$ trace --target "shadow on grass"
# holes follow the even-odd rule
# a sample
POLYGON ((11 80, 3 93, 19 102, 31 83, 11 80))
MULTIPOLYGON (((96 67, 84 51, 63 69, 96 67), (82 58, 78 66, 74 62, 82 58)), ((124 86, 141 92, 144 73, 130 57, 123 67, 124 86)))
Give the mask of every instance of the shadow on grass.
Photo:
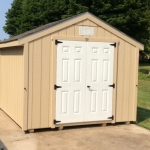
POLYGON ((150 70, 146 69, 139 69, 139 72, 141 72, 145 74, 149 74, 150 70))
POLYGON ((0 150, 8 150, 2 141, 0 139, 0 150))
POLYGON ((149 118, 150 118, 150 110, 144 108, 138 107, 137 110, 137 123, 139 123, 149 118))
POLYGON ((150 66, 150 62, 146 62, 144 63, 140 63, 139 66, 150 66))

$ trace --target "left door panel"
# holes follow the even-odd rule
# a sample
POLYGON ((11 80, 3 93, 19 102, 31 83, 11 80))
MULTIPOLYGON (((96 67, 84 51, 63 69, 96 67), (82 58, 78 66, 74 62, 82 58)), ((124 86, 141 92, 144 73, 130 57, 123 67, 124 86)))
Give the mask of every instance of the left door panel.
POLYGON ((86 42, 72 41, 62 41, 57 45, 57 61, 56 80, 56 84, 57 86, 61 86, 63 88, 57 88, 56 95, 56 120, 60 121, 62 121, 58 124, 63 123, 84 122, 85 106, 85 98, 86 92, 85 94, 86 78, 86 42))

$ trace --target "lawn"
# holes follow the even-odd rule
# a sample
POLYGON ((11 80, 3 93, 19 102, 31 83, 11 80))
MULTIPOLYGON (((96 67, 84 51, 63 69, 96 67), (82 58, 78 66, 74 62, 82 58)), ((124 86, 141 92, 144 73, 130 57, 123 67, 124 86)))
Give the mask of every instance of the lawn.
POLYGON ((139 75, 138 92, 138 101, 137 118, 137 125, 141 126, 150 130, 150 75, 148 75, 148 74, 150 70, 150 64, 140 64, 139 69, 139 75))

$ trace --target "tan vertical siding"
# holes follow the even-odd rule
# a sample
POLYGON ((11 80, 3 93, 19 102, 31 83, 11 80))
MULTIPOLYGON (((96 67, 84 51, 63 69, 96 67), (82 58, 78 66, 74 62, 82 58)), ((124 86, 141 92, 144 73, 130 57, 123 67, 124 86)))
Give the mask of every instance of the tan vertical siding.
POLYGON ((120 40, 118 51, 118 64, 117 69, 118 67, 117 71, 118 69, 117 82, 117 97, 116 112, 116 121, 117 121, 121 120, 122 116, 122 107, 123 93, 122 95, 123 89, 123 79, 124 67, 123 63, 124 65, 124 56, 123 58, 124 54, 124 47, 125 43, 124 45, 125 42, 122 40, 120 40))
POLYGON ((76 37, 82 37, 82 35, 79 35, 79 26, 75 26, 75 31, 74 32, 76 37))
POLYGON ((32 105, 33 101, 32 103, 33 99, 33 95, 32 97, 33 93, 33 68, 34 70, 33 65, 34 58, 33 54, 34 50, 33 43, 34 42, 29 43, 29 82, 28 97, 28 127, 26 128, 31 129, 32 127, 32 107, 33 107, 32 105))
POLYGON ((25 43, 24 46, 23 50, 24 60, 24 95, 23 110, 23 125, 22 130, 26 131, 27 130, 27 126, 28 114, 27 116, 28 112, 28 90, 29 76, 28 72, 29 72, 28 68, 29 62, 29 53, 28 48, 29 50, 28 45, 28 43, 25 43))
POLYGON ((40 108, 41 100, 40 102, 41 98, 41 58, 42 54, 41 49, 42 46, 41 39, 37 39, 39 40, 34 41, 34 46, 33 57, 34 55, 33 62, 33 85, 32 89, 33 87, 33 91, 32 95, 33 93, 32 106, 32 125, 36 128, 40 128, 40 124, 41 112, 41 106, 40 108))
POLYGON ((106 38, 110 38, 110 40, 112 35, 111 32, 110 32, 106 30, 105 29, 104 37, 106 38))
POLYGON ((24 80, 24 65, 23 52, 23 48, 21 47, 11 47, 13 48, 9 48, 1 49, 1 76, 0 80, 1 86, 1 107, 17 124, 22 127, 23 125, 23 104, 24 80))
POLYGON ((29 89, 28 116, 28 129, 37 128, 42 128, 49 127, 49 103, 50 95, 49 91, 50 86, 49 82, 50 78, 50 71, 49 73, 50 67, 50 36, 49 36, 42 38, 32 42, 29 45, 29 89))
POLYGON ((122 107, 122 121, 128 121, 129 109, 128 104, 129 106, 129 101, 130 87, 129 83, 130 77, 130 70, 129 72, 130 68, 130 45, 127 43, 125 43, 124 50, 124 61, 123 66, 124 68, 123 73, 124 71, 123 78, 123 89, 122 93, 123 97, 122 102, 123 100, 122 107))
POLYGON ((98 27, 97 32, 97 37, 102 38, 104 38, 105 32, 104 28, 100 27, 98 27))
POLYGON ((49 102, 50 96, 49 92, 50 86, 50 70, 49 72, 50 68, 50 38, 49 36, 47 37, 42 39, 42 63, 41 61, 42 65, 42 68, 41 73, 42 71, 41 84, 41 127, 48 127, 49 123, 49 102))
POLYGON ((75 24, 77 26, 82 26, 82 22, 84 21, 82 21, 75 24))
POLYGON ((129 102, 128 106, 129 110, 128 108, 129 111, 128 120, 130 120, 134 121, 135 120, 134 116, 135 118, 135 113, 136 113, 135 109, 134 109, 136 105, 136 93, 137 95, 136 91, 137 87, 136 84, 137 86, 136 80, 137 72, 136 68, 137 70, 137 59, 138 61, 137 54, 138 50, 135 48, 137 47, 131 46, 130 55, 130 69, 129 73, 130 71, 129 86, 130 87, 129 94, 129 102))
POLYGON ((57 33, 61 36, 66 36, 66 30, 61 30, 57 33))
POLYGON ((90 20, 86 19, 88 20, 84 20, 82 23, 83 26, 90 26, 90 20))
MULTIPOLYGON (((1 49, 0 51, 0 82, 1 80, 1 49)), ((0 110, 1 108, 1 81, 0 83, 0 110)))
MULTIPOLYGON (((53 108, 54 104, 53 102, 54 96, 54 83, 55 85, 54 81, 55 83, 55 78, 54 74, 56 74, 54 71, 55 60, 56 60, 54 57, 54 49, 53 51, 54 48, 52 46, 52 42, 53 42, 55 41, 50 41, 49 45, 50 43, 50 67, 48 68, 50 68, 49 72, 50 76, 50 80, 49 78, 50 82, 49 80, 50 86, 50 95, 49 110, 49 126, 52 127, 53 127, 53 117, 54 113, 53 113, 55 110, 54 106, 53 108)), ((51 36, 50 37, 51 39, 51 36)))
POLYGON ((69 36, 74 36, 75 32, 74 26, 71 26, 66 29, 67 30, 66 35, 69 36))
POLYGON ((135 70, 134 74, 135 72, 134 77, 134 85, 136 85, 135 89, 133 104, 134 104, 133 107, 133 112, 132 110, 133 116, 133 121, 136 121, 137 113, 137 99, 138 87, 137 89, 138 83, 138 74, 139 60, 139 50, 141 50, 136 47, 135 50, 136 59, 135 60, 135 65, 134 72, 135 70))
POLYGON ((136 110, 134 108, 136 104, 137 99, 136 94, 136 86, 135 82, 137 74, 137 70, 135 69, 137 65, 137 58, 136 53, 138 52, 135 47, 126 42, 121 39, 120 40, 119 52, 118 61, 118 70, 117 89, 117 96, 116 115, 116 122, 132 121, 136 120, 135 119, 136 110))

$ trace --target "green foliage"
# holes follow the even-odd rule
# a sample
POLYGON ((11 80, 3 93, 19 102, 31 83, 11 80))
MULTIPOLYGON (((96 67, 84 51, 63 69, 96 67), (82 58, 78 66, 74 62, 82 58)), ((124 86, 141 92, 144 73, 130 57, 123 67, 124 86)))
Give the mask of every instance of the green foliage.
POLYGON ((22 22, 21 18, 22 20, 22 0, 14 0, 12 4, 11 10, 10 8, 6 14, 6 23, 4 27, 4 31, 10 35, 10 36, 19 34, 21 32, 17 32, 18 30, 20 31, 20 23, 22 22))
MULTIPOLYGON (((144 44, 148 45, 149 43, 149 29, 148 29, 150 25, 149 20, 150 20, 149 1, 149 0, 144 1, 140 0, 112 0, 111 2, 108 0, 101 1, 99 0, 93 0, 95 1, 95 5, 92 6, 94 11, 92 12, 95 14, 100 18, 101 18, 110 24, 114 26, 128 35, 143 43, 144 44)), ((148 49, 147 45, 146 48, 148 49)))
POLYGON ((83 0, 45 0, 14 0, 11 7, 6 14, 6 23, 4 27, 5 32, 11 36, 16 35, 37 27, 47 23, 55 21, 75 15, 84 12, 88 11, 124 32, 125 33, 141 42, 146 45, 145 47, 147 51, 150 51, 150 41, 149 37, 150 33, 150 13, 149 0, 141 1, 143 0, 83 0))
POLYGON ((150 75, 140 72, 139 71, 138 77, 139 79, 146 80, 150 81, 150 75))
POLYGON ((83 6, 81 3, 77 3, 76 0, 69 0, 69 2, 67 10, 65 14, 61 16, 63 17, 61 18, 67 18, 72 16, 75 15, 85 12, 89 11, 88 10, 88 7, 87 6, 83 6))

